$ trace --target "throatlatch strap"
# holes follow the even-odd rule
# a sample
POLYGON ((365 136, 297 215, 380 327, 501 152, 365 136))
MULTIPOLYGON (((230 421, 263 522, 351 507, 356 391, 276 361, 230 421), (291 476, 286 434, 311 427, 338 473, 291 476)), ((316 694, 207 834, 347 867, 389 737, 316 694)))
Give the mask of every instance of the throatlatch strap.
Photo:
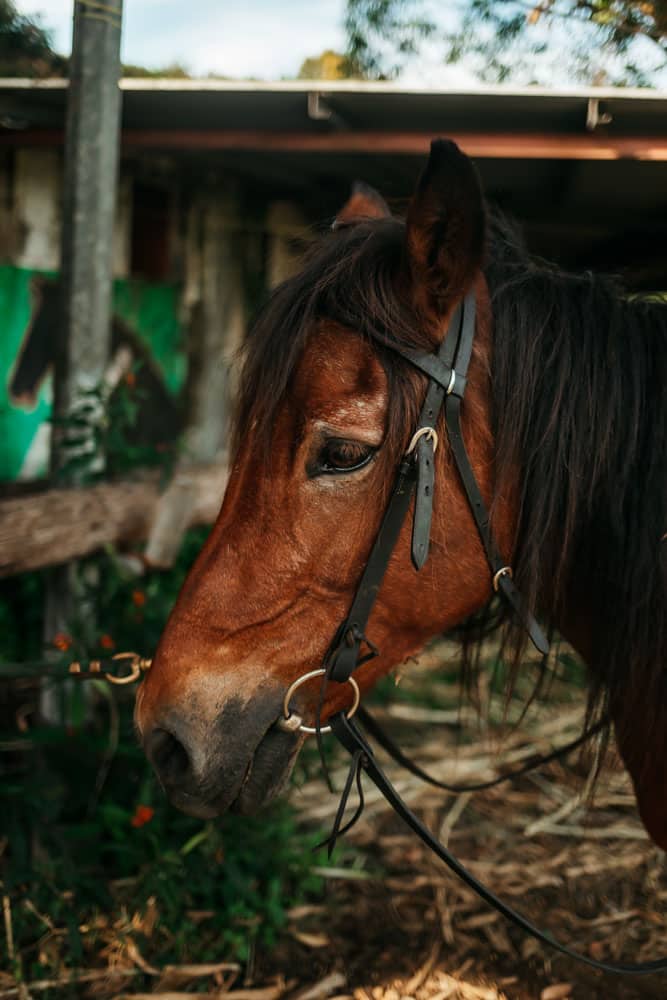
POLYGON ((608 963, 594 959, 558 942, 501 899, 486 886, 475 878, 472 874, 428 829, 410 809, 400 796, 377 762, 370 747, 352 720, 348 720, 342 712, 329 719, 333 730, 339 741, 358 762, 393 809, 422 841, 429 848, 466 884, 487 903, 522 930, 542 943, 571 958, 601 971, 617 974, 643 975, 667 971, 667 957, 643 963, 608 963))
POLYGON ((445 417, 449 440, 459 475, 471 509, 497 587, 502 596, 508 601, 526 630, 535 647, 543 656, 549 652, 549 644, 542 630, 531 613, 526 607, 509 573, 498 575, 506 566, 495 545, 491 532, 488 513, 482 497, 466 451, 462 433, 460 418, 461 400, 457 395, 452 395, 447 398, 445 409, 445 417))

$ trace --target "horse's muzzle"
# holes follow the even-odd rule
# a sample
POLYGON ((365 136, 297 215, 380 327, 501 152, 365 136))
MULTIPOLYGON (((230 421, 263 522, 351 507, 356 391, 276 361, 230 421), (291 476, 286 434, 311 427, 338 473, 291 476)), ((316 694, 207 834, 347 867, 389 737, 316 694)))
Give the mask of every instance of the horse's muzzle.
POLYGON ((274 725, 280 713, 281 698, 269 692, 246 703, 236 698, 229 699, 213 720, 206 722, 202 713, 190 708, 179 711, 172 707, 165 717, 142 729, 144 749, 165 791, 174 805, 186 813, 202 818, 211 818, 232 808, 245 814, 254 812, 281 791, 287 781, 302 741, 298 734, 282 731, 274 725))

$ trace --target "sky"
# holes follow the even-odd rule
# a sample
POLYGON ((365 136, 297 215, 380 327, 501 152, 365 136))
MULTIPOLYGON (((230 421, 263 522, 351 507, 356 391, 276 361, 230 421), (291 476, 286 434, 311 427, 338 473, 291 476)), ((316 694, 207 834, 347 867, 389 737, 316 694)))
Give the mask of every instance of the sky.
MULTIPOLYGON (((180 61, 193 75, 204 75, 209 72, 242 77, 279 78, 284 75, 295 76, 303 60, 328 48, 340 50, 345 46, 342 25, 344 0, 200 0, 125 0, 123 16, 122 62, 155 67, 180 61)), ((21 13, 41 13, 43 26, 53 30, 54 46, 58 52, 68 53, 71 45, 72 0, 20 0, 16 5, 21 13)))
MULTIPOLYGON (((121 61, 153 68, 180 62, 192 75, 203 76, 210 72, 232 77, 270 79, 296 76, 304 59, 328 49, 342 52, 346 46, 342 24, 346 0, 176 0, 124 0, 121 61)), ((51 30, 55 49, 66 55, 71 47, 72 0, 15 0, 16 7, 22 14, 41 15, 42 26, 51 30)), ((401 80, 408 85, 457 85, 472 82, 473 76, 462 67, 446 67, 438 58, 432 66, 426 58, 414 72, 408 72, 401 80)))
MULTIPOLYGON (((343 20, 346 0, 123 0, 122 62, 160 69, 178 62, 193 76, 204 76, 211 72, 223 76, 269 80, 295 77, 305 58, 319 55, 325 50, 345 51, 343 20)), ((472 87, 480 85, 471 62, 448 65, 443 61, 442 47, 430 42, 421 46, 419 58, 409 62, 400 77, 402 85, 419 87, 472 87)), ((543 25, 549 50, 541 57, 540 82, 548 86, 567 87, 582 82, 570 77, 570 65, 564 55, 572 44, 572 27, 566 23, 543 25)), ((70 52, 73 0, 13 0, 20 13, 40 16, 42 26, 51 31, 55 49, 65 55, 70 52)), ((427 8, 440 26, 454 27, 465 4, 460 0, 427 0, 427 8)), ((654 65, 656 54, 650 41, 638 42, 639 64, 654 65)), ((667 66, 655 75, 653 85, 667 89, 667 66)), ((523 80, 518 69, 512 81, 519 85, 530 81, 530 75, 523 80)))

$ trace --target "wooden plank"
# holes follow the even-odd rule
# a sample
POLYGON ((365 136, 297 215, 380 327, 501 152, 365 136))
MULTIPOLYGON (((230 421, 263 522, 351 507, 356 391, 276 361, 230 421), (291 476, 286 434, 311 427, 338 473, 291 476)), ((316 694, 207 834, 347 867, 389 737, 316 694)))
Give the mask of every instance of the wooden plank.
MULTIPOLYGON (((287 152, 426 155, 435 133, 374 131, 358 132, 275 132, 256 130, 143 130, 123 130, 122 143, 124 149, 197 150, 287 152)), ((634 159, 652 161, 667 161, 667 135, 616 136, 600 134, 558 135, 535 133, 452 133, 445 129, 441 132, 456 141, 468 155, 479 158, 592 160, 634 159)), ((62 144, 62 132, 58 130, 26 130, 0 136, 0 146, 49 146, 62 144)))
MULTIPOLYGON (((160 474, 156 472, 135 480, 101 484, 90 487, 63 489, 50 489, 38 494, 0 500, 0 577, 61 564, 91 553, 109 544, 130 543, 146 538, 151 528, 161 494, 160 474)), ((189 511, 189 525, 213 523, 219 510, 227 479, 226 464, 191 466, 186 473, 176 475, 172 486, 187 488, 194 498, 189 511)))

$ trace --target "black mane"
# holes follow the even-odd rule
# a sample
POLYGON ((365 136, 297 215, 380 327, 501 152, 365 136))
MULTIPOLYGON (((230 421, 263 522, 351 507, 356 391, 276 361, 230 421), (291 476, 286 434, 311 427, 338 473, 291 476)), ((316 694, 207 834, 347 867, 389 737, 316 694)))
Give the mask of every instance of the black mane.
MULTIPOLYGON (((518 588, 550 629, 591 624, 591 647, 586 650, 591 676, 591 710, 624 703, 646 713, 646 727, 657 725, 658 712, 666 697, 667 611, 667 543, 660 545, 667 526, 667 306, 627 296, 616 282, 588 273, 576 276, 531 257, 511 228, 498 217, 492 221, 486 275, 491 295, 494 327, 492 373, 498 492, 518 481, 519 514, 514 564, 518 588)), ((386 339, 421 348, 432 347, 412 308, 405 285, 404 224, 395 218, 360 223, 324 236, 312 246, 299 273, 276 289, 248 336, 237 411, 236 436, 253 420, 261 439, 269 440, 274 414, 308 338, 322 318, 336 321, 377 343, 386 339)), ((377 349, 390 381, 388 444, 398 454, 405 445, 419 405, 420 382, 395 353, 377 349)), ((512 620, 505 623, 505 646, 516 670, 525 648, 525 636, 512 620)), ((469 662, 473 631, 463 641, 469 662)))
MULTIPOLYGON (((591 707, 623 706, 623 718, 643 718, 646 733, 657 724, 667 696, 667 544, 660 544, 667 527, 667 305, 628 295, 617 282, 593 274, 573 275, 531 258, 515 244, 502 225, 496 225, 487 270, 494 320, 492 380, 497 470, 519 469, 519 512, 514 571, 520 591, 548 624, 585 635, 590 622, 591 643, 585 654, 591 673, 591 707)), ((523 639, 514 635, 514 645, 520 652, 523 639)))

